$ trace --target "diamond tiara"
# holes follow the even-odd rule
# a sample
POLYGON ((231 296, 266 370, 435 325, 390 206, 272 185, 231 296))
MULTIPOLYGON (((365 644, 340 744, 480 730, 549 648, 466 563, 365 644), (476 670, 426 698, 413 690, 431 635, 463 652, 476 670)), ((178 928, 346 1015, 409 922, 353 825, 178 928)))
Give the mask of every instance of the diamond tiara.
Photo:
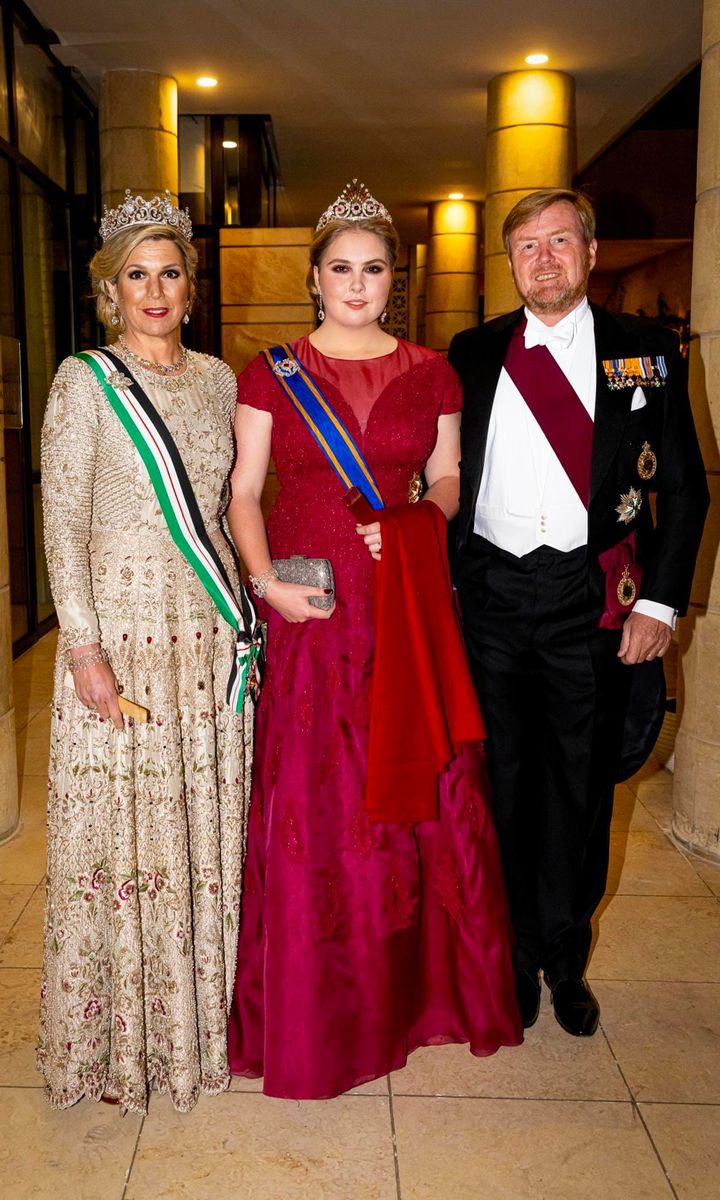
POLYGON ((115 209, 104 208, 104 214, 99 226, 99 234, 103 244, 121 231, 134 226, 155 225, 167 225, 176 229, 185 240, 190 241, 193 236, 192 225, 188 209, 180 210, 173 204, 171 193, 167 189, 163 195, 158 194, 149 199, 137 195, 133 197, 130 189, 126 189, 124 201, 115 209))
POLYGON ((321 216, 316 226, 316 232, 320 231, 325 225, 335 220, 358 221, 370 218, 379 218, 392 224, 392 217, 386 208, 372 196, 364 183, 358 183, 358 179, 353 179, 343 190, 338 197, 321 216))

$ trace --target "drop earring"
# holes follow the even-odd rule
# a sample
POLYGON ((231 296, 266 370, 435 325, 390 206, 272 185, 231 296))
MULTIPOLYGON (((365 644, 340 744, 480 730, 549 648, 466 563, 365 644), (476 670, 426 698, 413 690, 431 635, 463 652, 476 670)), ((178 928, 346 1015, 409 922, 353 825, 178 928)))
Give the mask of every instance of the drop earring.
POLYGON ((184 325, 188 325, 190 321, 190 316, 189 309, 186 309, 184 316, 183 314, 182 322, 184 325))
POLYGON ((317 317, 319 322, 323 322, 325 318, 325 313, 323 304, 322 296, 318 288, 317 299, 318 297, 318 304, 317 317))
POLYGON ((112 312, 110 322, 113 328, 118 328, 121 323, 121 318, 119 308, 116 301, 112 301, 112 312))
POLYGON ((380 317, 380 324, 384 326, 387 322, 389 318, 389 314, 386 308, 380 317))

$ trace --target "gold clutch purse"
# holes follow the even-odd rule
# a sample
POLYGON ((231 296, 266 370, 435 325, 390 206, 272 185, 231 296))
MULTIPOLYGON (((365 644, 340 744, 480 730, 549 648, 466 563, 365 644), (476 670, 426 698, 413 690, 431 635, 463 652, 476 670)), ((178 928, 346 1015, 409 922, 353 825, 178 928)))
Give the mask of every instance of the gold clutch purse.
MULTIPOLYGON (((139 723, 147 723, 149 718, 149 710, 119 694, 118 697, 118 705, 122 713, 130 717, 135 721, 139 723)), ((75 691, 74 678, 72 672, 68 669, 65 674, 64 681, 65 687, 75 691)))

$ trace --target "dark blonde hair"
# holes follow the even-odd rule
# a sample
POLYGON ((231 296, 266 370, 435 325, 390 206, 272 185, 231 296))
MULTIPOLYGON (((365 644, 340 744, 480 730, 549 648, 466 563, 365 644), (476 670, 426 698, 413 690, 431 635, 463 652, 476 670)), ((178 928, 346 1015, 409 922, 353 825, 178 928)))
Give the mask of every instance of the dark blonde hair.
POLYGON ((169 225, 160 224, 145 226, 132 226, 115 234, 94 255, 89 265, 92 293, 95 298, 98 318, 105 327, 121 333, 125 324, 120 314, 120 325, 112 325, 112 318, 115 313, 114 302, 107 287, 108 283, 116 283, 119 274, 132 252, 145 240, 165 240, 173 242, 179 249, 188 283, 188 309, 192 308, 196 293, 196 279, 198 255, 194 247, 169 225))
POLYGON ((519 200, 510 211, 505 219, 502 230, 502 236, 506 251, 510 256, 510 237, 514 231, 533 217, 538 216, 555 203, 566 201, 576 210, 581 226, 585 242, 589 246, 595 237, 596 221, 594 209, 589 199, 580 192, 570 189, 542 189, 533 192, 519 200))
POLYGON ((387 256, 388 265, 393 269, 398 258, 400 247, 399 237, 392 223, 378 217, 369 217, 358 220, 349 220, 345 219, 330 221, 320 230, 314 233, 309 249, 309 265, 306 281, 307 290, 314 302, 318 304, 318 291, 314 276, 314 268, 319 267, 324 254, 339 235, 349 230, 358 230, 370 232, 378 236, 383 243, 387 256))

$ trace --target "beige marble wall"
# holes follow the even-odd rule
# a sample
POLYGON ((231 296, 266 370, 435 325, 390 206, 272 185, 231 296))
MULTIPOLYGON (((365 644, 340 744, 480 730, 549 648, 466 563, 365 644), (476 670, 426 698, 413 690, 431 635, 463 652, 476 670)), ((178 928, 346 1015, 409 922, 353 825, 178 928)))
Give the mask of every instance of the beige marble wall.
POLYGON ((9 564, 5 483, 5 468, 2 399, 0 394, 0 842, 17 828, 19 812, 18 799, 15 720, 12 675, 12 637, 9 564))
POLYGON ((223 357, 238 374, 261 348, 276 342, 292 340, 310 331, 314 325, 314 309, 305 286, 311 229, 291 228, 221 229, 220 234, 221 320, 223 357))
POLYGON ((570 187, 574 168, 575 139, 574 79, 565 73, 546 70, 526 70, 505 73, 492 79, 488 86, 487 145, 487 195, 485 207, 485 319, 516 308, 519 301, 509 270, 501 233, 504 218, 520 198, 542 187, 570 187))
POLYGON ((478 323, 480 208, 474 201, 448 201, 432 203, 429 210, 430 232, 428 243, 425 288, 425 345, 445 353, 455 333, 478 323))
POLYGON ((122 200, 126 188, 147 196, 169 190, 176 202, 178 195, 178 111, 177 84, 174 78, 142 70, 125 69, 106 72, 102 80, 100 100, 100 146, 102 193, 103 203, 111 208, 122 200))
POLYGON ((720 432, 720 289, 718 285, 718 246, 720 242, 720 0, 705 0, 692 301, 692 320, 696 337, 691 344, 691 393, 703 449, 713 503, 705 533, 695 580, 690 615, 682 625, 682 716, 676 744, 672 830, 676 839, 691 850, 720 860, 720 625, 720 565, 717 558, 720 539, 720 456, 717 449, 720 432))

